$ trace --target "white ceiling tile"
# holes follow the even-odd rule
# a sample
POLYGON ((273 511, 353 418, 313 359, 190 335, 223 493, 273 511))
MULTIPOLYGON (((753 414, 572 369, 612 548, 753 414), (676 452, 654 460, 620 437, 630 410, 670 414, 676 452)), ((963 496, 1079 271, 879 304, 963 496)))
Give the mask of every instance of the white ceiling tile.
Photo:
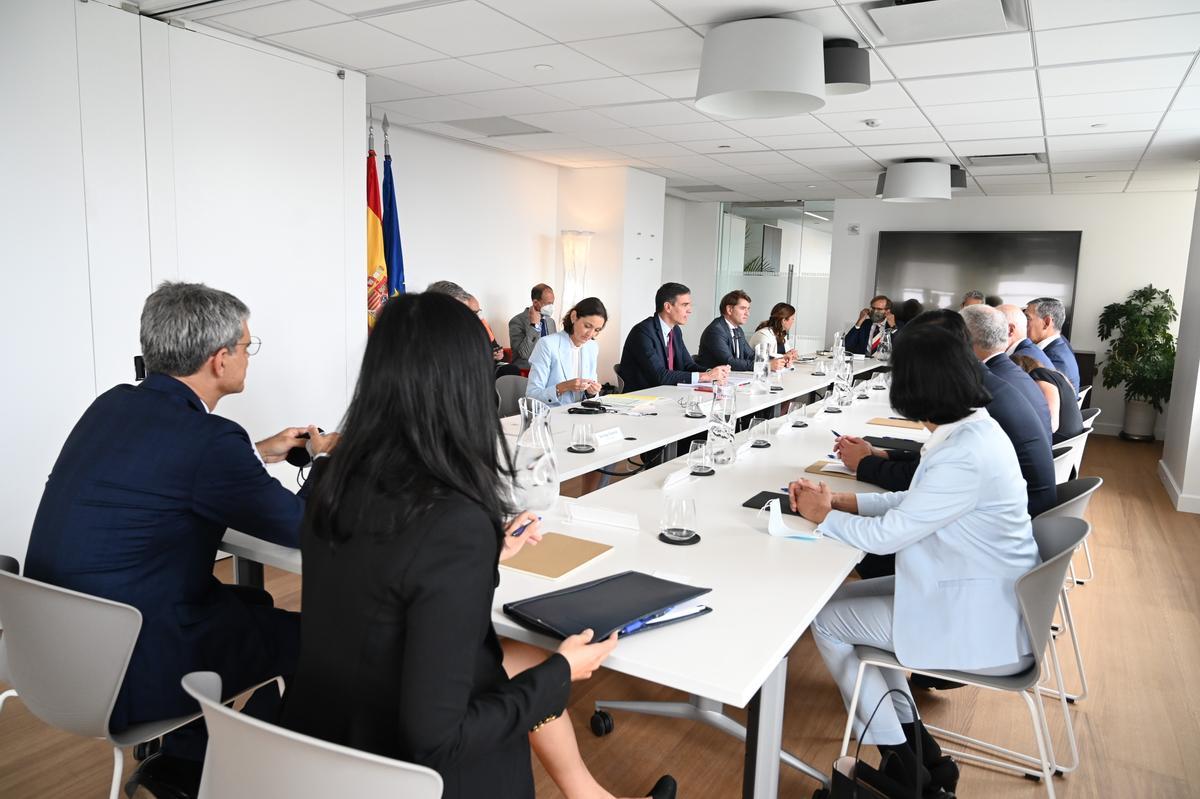
POLYGON ((589 161, 620 160, 619 154, 605 148, 572 147, 572 148, 539 150, 535 151, 522 151, 530 155, 544 155, 564 160, 579 161, 589 161))
POLYGON ((381 113, 380 109, 402 113, 429 122, 443 122, 453 120, 469 119, 489 116, 489 113, 475 106, 447 97, 428 97, 376 104, 376 114, 381 113))
POLYGON ((823 179, 819 173, 798 164, 792 164, 785 168, 766 166, 756 167, 752 166, 744 168, 746 172, 762 179, 777 183, 789 182, 806 180, 810 181, 823 179))
POLYGON ((1181 88, 1171 106, 1172 110, 1187 110, 1200 108, 1200 86, 1186 86, 1181 88))
POLYGON ((923 105, 923 109, 931 122, 937 126, 979 124, 985 123, 1036 120, 1041 120, 1041 110, 1039 102, 1034 98, 1003 101, 961 103, 950 105, 923 105))
POLYGON ((1169 111, 1163 119, 1161 126, 1163 130, 1170 130, 1189 131, 1200 139, 1200 109, 1183 109, 1169 111))
POLYGON ((574 135, 590 143, 605 146, 651 143, 660 142, 660 138, 641 130, 630 128, 577 131, 574 135))
POLYGON ((321 4, 325 5, 347 14, 358 14, 381 10, 396 5, 392 0, 320 0, 321 4))
POLYGON ((703 38, 688 28, 673 29, 575 42, 572 46, 602 63, 627 75, 699 68, 703 38))
POLYGON ((903 81, 903 84, 921 106, 977 103, 994 101, 1038 98, 1037 75, 1032 69, 985 74, 956 76, 903 81))
POLYGON ((722 185, 737 191, 741 191, 752 193, 756 190, 774 186, 771 182, 748 176, 743 177, 732 177, 721 181, 722 185))
POLYGON ((970 166, 964 163, 965 167, 970 175, 977 177, 982 177, 1000 175, 1011 175, 1036 173, 1040 174, 1048 172, 1048 166, 1044 163, 1029 165, 980 166, 970 166))
POLYGON ((861 181, 875 181, 883 168, 877 165, 869 169, 858 167, 840 167, 832 165, 820 165, 820 174, 825 178, 835 180, 842 183, 861 181))
POLYGON ((974 178, 981 187, 987 188, 1018 184, 1028 184, 1049 185, 1049 174, 1044 172, 1036 174, 1015 174, 984 176, 978 176, 974 178))
POLYGON ((615 77, 593 80, 551 84, 541 87, 542 91, 581 106, 607 105, 662 100, 668 99, 665 95, 628 77, 615 77))
POLYGON ((841 185, 860 194, 873 197, 877 184, 877 179, 869 180, 843 180, 839 181, 841 185))
POLYGON ((1108 92, 1049 97, 1044 98, 1043 105, 1046 118, 1063 118, 1099 115, 1148 113, 1165 111, 1176 91, 1172 88, 1162 88, 1119 92, 1108 92))
POLYGON ((850 145, 843 137, 836 133, 828 132, 769 136, 756 136, 757 141, 772 149, 779 150, 844 147, 850 145))
POLYGON ((220 23, 254 36, 260 36, 349 21, 349 17, 308 0, 287 0, 282 2, 241 11, 209 17, 204 20, 205 24, 220 23))
POLYGON ((929 143, 870 146, 863 147, 861 151, 875 161, 882 162, 895 162, 910 158, 930 158, 950 162, 956 161, 955 155, 947 144, 936 142, 929 143))
POLYGON ((617 152, 637 158, 655 158, 667 156, 685 156, 690 155, 694 152, 675 143, 661 142, 626 145, 614 145, 610 148, 617 152))
POLYGON ((1061 183, 1057 181, 1054 184, 1054 194, 1061 194, 1119 193, 1125 190, 1126 181, 1105 182, 1101 181, 1090 181, 1079 183, 1061 183))
POLYGON ((837 164, 841 165, 858 164, 873 164, 873 161, 856 148, 850 147, 842 148, 821 148, 787 151, 786 155, 793 160, 806 166, 814 166, 822 164, 837 164))
MULTIPOLYGON (((630 126, 644 127, 649 126, 709 122, 708 118, 678 102, 672 101, 607 107, 596 110, 603 114, 630 126)), ((706 136, 703 138, 713 138, 713 136, 706 136)))
POLYGON ((1190 86, 1200 85, 1200 64, 1195 64, 1193 66, 1184 82, 1185 85, 1190 86))
POLYGON ((641 83, 672 99, 690 99, 695 97, 697 88, 699 69, 689 69, 648 74, 634 75, 635 79, 641 83))
POLYGON ((1150 141, 1151 131, 1135 131, 1133 132, 1099 133, 1080 135, 1057 136, 1048 138, 1048 145, 1051 156, 1067 151, 1144 147, 1150 141))
POLYGON ((1040 136, 1043 132, 1042 121, 1034 119, 1030 120, 951 125, 944 125, 938 126, 938 130, 946 141, 959 141, 994 138, 1008 138, 1040 136))
POLYGON ((1029 137, 1025 138, 996 139, 992 140, 955 142, 952 146, 955 152, 961 157, 980 155, 988 155, 1022 153, 1039 153, 1045 150, 1044 140, 1040 138, 1029 137))
POLYGON ((1191 61, 1191 56, 1168 56, 1068 66, 1044 67, 1039 69, 1042 92, 1047 97, 1090 93, 1099 90, 1110 92, 1127 91, 1178 86, 1191 61))
POLYGON ((1036 32, 1039 64, 1047 65, 1192 52, 1200 41, 1200 14, 1154 18, 1036 32))
POLYGON ((848 199, 860 197, 857 193, 835 182, 817 182, 809 184, 800 183, 794 184, 782 184, 785 189, 792 190, 796 199, 812 200, 827 199, 848 199))
POLYGON ((815 117, 807 114, 797 116, 768 119, 742 119, 725 121, 725 125, 746 135, 755 137, 777 135, 820 133, 829 133, 830 129, 815 117))
POLYGON ((1055 161, 1051 170, 1055 174, 1093 173, 1102 172, 1127 172, 1136 168, 1138 163, 1137 158, 1123 161, 1101 161, 1065 162, 1055 161))
POLYGON ((1131 177, 1133 171, 1094 171, 1072 172, 1054 172, 1054 181, 1056 186, 1068 183, 1077 182, 1081 183, 1095 181, 1109 182, 1126 181, 1131 177))
POLYGON ((1079 171, 1079 164, 1091 164, 1109 162, 1137 162, 1145 151, 1143 147, 1115 147, 1106 149, 1059 150, 1050 154, 1053 171, 1079 171))
POLYGON ((646 160, 654 165, 690 174, 695 174, 689 171, 696 168, 723 166, 705 155, 693 154, 687 156, 647 157, 646 160))
POLYGON ((552 0, 484 0, 487 4, 559 41, 565 42, 678 27, 680 22, 649 0, 552 0))
POLYGON ((762 151, 760 152, 749 152, 722 154, 718 154, 711 156, 716 160, 727 165, 737 167, 758 167, 767 166, 776 167, 790 165, 792 161, 780 153, 772 151, 762 151))
POLYGON ((456 2, 424 7, 392 14, 369 17, 369 23, 421 44, 451 55, 458 56, 530 47, 553 43, 548 37, 474 0, 462 0, 456 2))
POLYGON ((587 110, 570 110, 546 113, 519 115, 518 120, 553 132, 564 133, 573 133, 583 131, 592 131, 604 128, 619 128, 623 127, 620 123, 587 110))
POLYGON ((1200 176, 1195 172, 1180 171, 1175 173, 1139 170, 1129 183, 1128 191, 1175 190, 1196 190, 1200 176))
POLYGON ((705 25, 752 18, 775 16, 794 11, 833 5, 833 0, 739 0, 735 3, 725 0, 659 0, 660 4, 689 25, 705 25))
POLYGON ((614 71, 561 43, 545 46, 471 56, 464 59, 470 63, 525 85, 538 85, 616 76, 614 71), (552 69, 537 69, 540 65, 552 69))
POLYGON ((1200 147, 1200 131, 1176 130, 1166 130, 1160 129, 1154 137, 1152 150, 1168 149, 1193 151, 1200 147))
POLYGON ((271 36, 268 40, 285 47, 302 51, 327 61, 360 69, 366 69, 438 59, 443 54, 359 21, 341 23, 271 36))
POLYGON ((1191 12, 1196 10, 1195 0, 1140 0, 1133 2, 1126 0, 1032 0, 1033 21, 1036 28, 1041 29, 1083 25, 1191 12))
POLYGON ((706 201, 723 202, 749 202, 760 199, 751 195, 739 192, 734 192, 709 192, 686 195, 693 199, 706 201))
POLYGON ((557 133, 542 133, 540 134, 527 134, 497 137, 489 137, 478 141, 489 146, 510 151, 523 151, 582 148, 589 145, 575 137, 557 133))
POLYGON ((869 51, 869 61, 870 77, 873 85, 880 82, 894 80, 895 76, 887 68, 879 57, 876 51, 873 49, 869 51))
POLYGON ((1040 195, 1050 194, 1050 190, 1049 186, 1034 185, 1028 184, 1014 184, 1012 185, 1005 185, 985 190, 987 195, 992 196, 1002 195, 1007 196, 1040 195))
POLYGON ((865 92, 842 95, 826 95, 826 105, 816 113, 823 114, 834 114, 844 112, 898 108, 913 108, 913 102, 900 83, 892 81, 883 83, 875 83, 865 92))
POLYGON ((743 137, 733 137, 720 139, 683 142, 683 146, 692 151, 705 154, 716 154, 725 153, 761 151, 765 149, 765 145, 754 139, 743 137))
POLYGON ((942 138, 933 127, 926 125, 921 127, 894 129, 886 128, 843 131, 842 135, 855 146, 884 145, 902 145, 918 143, 941 142, 942 138))
POLYGON ((707 122, 677 124, 673 125, 659 125, 643 128, 644 131, 655 136, 660 139, 675 142, 698 141, 726 138, 735 135, 736 132, 718 122, 705 121, 707 122))
POLYGON ((1082 134, 1102 132, 1117 132, 1147 130, 1154 130, 1162 118, 1162 113, 1151 113, 1149 114, 1129 114, 1103 115, 1046 120, 1046 131, 1048 135, 1082 134))
POLYGON ((368 103, 383 102, 393 100, 409 99, 431 95, 428 90, 395 81, 369 73, 366 77, 366 99, 368 103))
POLYGON ((921 111, 914 107, 904 108, 853 111, 836 113, 818 113, 817 118, 831 129, 839 132, 872 130, 865 122, 872 119, 878 123, 880 128, 894 129, 927 126, 929 122, 921 111))
POLYGON ((442 60, 375 69, 376 74, 440 94, 454 94, 512 87, 514 82, 480 68, 456 59, 444 59, 442 60))
POLYGON ((793 12, 781 15, 791 19, 795 19, 815 27, 821 31, 824 40, 843 38, 855 41, 860 45, 866 45, 867 43, 856 26, 852 23, 841 9, 832 3, 827 3, 820 7, 793 12))
POLYGON ((1169 191, 1196 191, 1196 181, 1145 182, 1141 182, 1134 180, 1128 186, 1124 192, 1129 193, 1154 192, 1169 191), (1185 187, 1190 184, 1190 188, 1185 187))
POLYGON ((724 178, 745 176, 745 172, 739 168, 714 162, 710 165, 700 165, 687 167, 685 171, 690 174, 696 177, 709 178, 724 178))
POLYGON ((438 122, 436 123, 421 123, 410 125, 410 128, 445 137, 468 140, 479 139, 485 138, 482 134, 453 126, 445 123, 438 122))
POLYGON ((461 100, 477 106, 497 115, 513 116, 519 114, 530 114, 572 109, 571 104, 528 87, 518 87, 505 89, 456 95, 454 99, 461 100))
POLYGON ((996 70, 1011 70, 1034 66, 1029 33, 1022 32, 879 48, 880 56, 895 75, 901 79, 928 76, 996 70))
POLYGON ((767 187, 756 190, 755 194, 759 199, 769 201, 782 201, 798 199, 795 195, 795 192, 777 184, 771 183, 767 187))

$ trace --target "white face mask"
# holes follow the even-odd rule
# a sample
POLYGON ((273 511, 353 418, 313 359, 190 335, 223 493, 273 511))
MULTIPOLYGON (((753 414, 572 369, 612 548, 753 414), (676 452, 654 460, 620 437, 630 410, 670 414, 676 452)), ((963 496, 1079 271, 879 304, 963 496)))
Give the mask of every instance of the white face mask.
POLYGON ((540 311, 541 315, 547 317, 552 317, 554 313, 554 308, 553 304, 543 305, 540 311))

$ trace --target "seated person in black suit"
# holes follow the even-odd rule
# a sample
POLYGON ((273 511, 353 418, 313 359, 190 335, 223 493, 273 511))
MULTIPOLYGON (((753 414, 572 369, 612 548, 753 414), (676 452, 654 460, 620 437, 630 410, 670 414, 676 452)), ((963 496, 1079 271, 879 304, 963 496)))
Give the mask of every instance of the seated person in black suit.
POLYGON ((1028 338, 1028 319, 1021 307, 1011 304, 1002 304, 997 308, 1005 317, 1008 329, 1008 340, 1005 354, 1011 355, 1020 355, 1032 358, 1042 366, 1048 369, 1055 368, 1046 354, 1028 338))
POLYGON ((728 365, 717 365, 706 369, 694 360, 684 344, 680 326, 686 324, 692 312, 691 290, 682 284, 669 282, 659 288, 655 297, 655 314, 635 325, 629 333, 623 348, 619 371, 627 394, 658 386, 705 382, 724 383, 730 370, 728 365))
POLYGON ((1024 310, 1029 322, 1029 338, 1043 351, 1056 369, 1066 375, 1077 393, 1080 388, 1080 376, 1077 359, 1069 342, 1061 333, 1062 328, 1065 323, 1065 305, 1058 299, 1045 297, 1030 301, 1024 310))
MULTIPOLYGON (((705 367, 728 365, 735 371, 753 371, 755 354, 741 328, 748 320, 752 300, 744 291, 735 289, 724 296, 720 302, 721 315, 712 321, 702 333, 696 362, 705 367)), ((777 370, 786 365, 786 358, 779 357, 770 359, 771 370, 777 370)))
MULTIPOLYGON (((1050 440, 1036 411, 1019 391, 981 364, 984 384, 993 399, 985 408, 1002 428, 1013 445, 1026 484, 1029 502, 1028 511, 1032 518, 1054 505, 1057 497, 1056 484, 1050 440)), ((857 479, 893 491, 907 490, 919 462, 919 453, 883 450, 872 446, 861 438, 843 435, 835 443, 835 451, 847 467, 856 471, 857 479)), ((965 324, 959 312, 947 309, 934 309, 919 316, 911 324, 938 324, 950 329, 969 341, 965 324)), ((856 568, 861 577, 883 576, 894 572, 891 556, 868 555, 856 568)))
POLYGON ((1037 413, 1048 437, 1052 435, 1050 410, 1045 397, 1032 378, 1008 358, 1005 352, 1008 335, 1008 326, 1003 314, 996 309, 982 304, 962 309, 961 314, 966 325, 971 345, 975 355, 990 371, 1003 379, 1020 392, 1037 413))
POLYGON ((1057 444, 1082 434, 1084 430, 1081 410, 1075 399, 1074 390, 1066 376, 1054 369, 1045 367, 1031 357, 1021 354, 1015 354, 1008 357, 1020 368, 1030 375, 1044 395, 1051 413, 1052 444, 1057 444))
MULTIPOLYGON (((337 441, 337 434, 321 435, 315 427, 291 427, 254 445, 241 425, 214 413, 222 397, 243 391, 250 357, 260 345, 248 332, 249 309, 233 295, 198 284, 164 283, 146 299, 141 318, 140 342, 148 376, 140 385, 118 385, 96 398, 71 432, 49 476, 34 523, 26 557, 26 577, 136 607, 142 613, 142 626, 110 718, 111 731, 199 711, 179 683, 189 671, 215 671, 230 694, 294 669, 299 643, 299 614, 275 610, 266 591, 222 584, 213 575, 213 561, 227 527, 282 545, 297 547, 305 494, 337 441), (283 487, 262 465, 282 461, 292 447, 307 445, 301 434, 308 433, 307 448, 318 460, 300 497, 283 487)), ((196 796, 207 739, 202 720, 165 736, 160 753, 143 761, 132 780, 161 798, 196 796)), ((260 691, 247 707, 258 716, 272 716, 279 697, 260 691)))
POLYGON ((902 303, 894 315, 898 326, 902 327, 923 313, 924 309, 920 301, 910 298, 902 303))
POLYGON ((541 538, 536 515, 509 507, 511 460, 492 401, 491 350, 473 315, 436 292, 393 297, 385 306, 368 341, 341 444, 306 511, 301 538, 304 568, 300 662, 282 715, 285 727, 332 742, 433 768, 443 777, 445 797, 534 799, 530 743, 568 796, 604 796, 579 758, 570 721, 564 716, 572 680, 586 680, 616 646, 616 635, 590 646, 591 629, 565 639, 555 652, 529 658, 522 646, 517 669, 490 622, 499 563, 541 538), (420 386, 405 377, 417 371, 425 375, 420 386), (442 369, 426 369, 430 362, 450 365, 442 369))
POLYGON ((877 295, 871 299, 870 306, 861 310, 857 322, 845 335, 844 346, 849 353, 870 355, 878 349, 884 330, 890 330, 893 334, 901 328, 893 312, 892 301, 885 295, 877 295))
POLYGON ((977 290, 970 290, 964 293, 960 306, 960 310, 971 306, 985 304, 985 297, 983 293, 977 290))

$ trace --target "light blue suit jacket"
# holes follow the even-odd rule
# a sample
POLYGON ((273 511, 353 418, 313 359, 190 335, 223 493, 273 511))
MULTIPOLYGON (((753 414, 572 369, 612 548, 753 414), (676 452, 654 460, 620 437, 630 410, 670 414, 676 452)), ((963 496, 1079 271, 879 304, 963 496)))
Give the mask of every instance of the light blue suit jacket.
POLYGON ((996 422, 981 409, 960 422, 940 427, 931 438, 908 491, 857 495, 859 516, 833 510, 819 527, 828 535, 872 554, 896 554, 893 636, 897 658, 907 666, 964 670, 983 669, 1015 663, 1032 650, 1020 616, 1014 582, 1040 562, 1028 512, 1026 488, 1012 444, 996 422))
POLYGON ((597 380, 597 368, 598 346, 595 341, 586 342, 581 349, 580 375, 569 374, 572 370, 572 351, 574 347, 566 330, 538 339, 530 359, 530 370, 527 383, 526 396, 541 400, 551 405, 564 405, 578 402, 585 398, 584 392, 567 392, 559 397, 555 388, 558 383, 577 377, 597 380))

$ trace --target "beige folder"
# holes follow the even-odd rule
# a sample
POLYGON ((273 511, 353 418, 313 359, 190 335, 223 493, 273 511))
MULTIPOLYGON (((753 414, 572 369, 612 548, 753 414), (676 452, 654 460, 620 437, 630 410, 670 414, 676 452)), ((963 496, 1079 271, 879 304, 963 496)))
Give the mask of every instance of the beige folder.
POLYGON ((525 545, 517 555, 500 564, 503 567, 551 579, 559 579, 609 551, 612 546, 555 532, 548 532, 543 535, 541 541, 535 546, 525 545))
POLYGON ((917 430, 924 429, 924 425, 920 422, 903 419, 896 419, 878 417, 868 420, 867 424, 917 430))
POLYGON ((828 466, 832 462, 822 460, 812 464, 805 469, 806 473, 818 475, 825 477, 836 477, 851 480, 857 480, 856 476, 844 474, 840 472, 832 471, 824 471, 824 467, 828 466))

